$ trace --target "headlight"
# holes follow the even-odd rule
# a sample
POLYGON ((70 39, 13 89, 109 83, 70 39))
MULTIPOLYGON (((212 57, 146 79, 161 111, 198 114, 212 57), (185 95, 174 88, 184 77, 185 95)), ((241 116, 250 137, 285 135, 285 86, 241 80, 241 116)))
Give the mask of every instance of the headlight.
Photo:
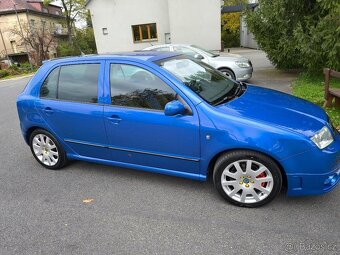
POLYGON ((241 61, 243 62, 239 61, 234 62, 236 63, 236 65, 242 68, 249 68, 250 67, 250 63, 248 62, 241 61))
POLYGON ((324 127, 315 134, 311 139, 317 146, 319 149, 323 149, 332 143, 334 140, 330 131, 325 125, 324 127))

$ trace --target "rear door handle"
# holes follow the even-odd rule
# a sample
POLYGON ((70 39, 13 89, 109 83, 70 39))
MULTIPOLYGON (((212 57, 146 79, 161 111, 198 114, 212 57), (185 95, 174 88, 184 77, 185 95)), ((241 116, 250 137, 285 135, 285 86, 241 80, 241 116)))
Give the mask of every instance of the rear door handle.
POLYGON ((54 113, 53 112, 52 108, 48 107, 47 107, 44 109, 45 113, 50 114, 54 113))
POLYGON ((118 124, 122 119, 117 115, 113 115, 107 118, 114 124, 118 124))

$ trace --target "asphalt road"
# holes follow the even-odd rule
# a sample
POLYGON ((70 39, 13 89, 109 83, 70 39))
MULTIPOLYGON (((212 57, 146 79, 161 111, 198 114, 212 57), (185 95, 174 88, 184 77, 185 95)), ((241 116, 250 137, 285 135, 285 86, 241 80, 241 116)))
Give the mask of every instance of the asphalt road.
POLYGON ((15 98, 27 82, 28 78, 0 82, 0 254, 191 254, 339 254, 340 249, 339 236, 340 229, 339 216, 340 187, 326 195, 315 197, 287 198, 283 192, 269 205, 255 209, 240 208, 226 203, 216 192, 211 181, 203 183, 195 181, 138 171, 81 162, 74 162, 62 171, 47 171, 35 161, 21 135, 16 111, 15 98), (93 199, 91 203, 84 204, 83 199, 93 199))

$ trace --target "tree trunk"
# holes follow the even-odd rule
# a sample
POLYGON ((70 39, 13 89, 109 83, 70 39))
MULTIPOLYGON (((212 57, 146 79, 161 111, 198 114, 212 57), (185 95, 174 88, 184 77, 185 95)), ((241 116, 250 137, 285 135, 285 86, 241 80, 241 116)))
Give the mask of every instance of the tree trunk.
POLYGON ((67 25, 68 33, 68 43, 71 44, 72 44, 72 23, 68 23, 67 25))

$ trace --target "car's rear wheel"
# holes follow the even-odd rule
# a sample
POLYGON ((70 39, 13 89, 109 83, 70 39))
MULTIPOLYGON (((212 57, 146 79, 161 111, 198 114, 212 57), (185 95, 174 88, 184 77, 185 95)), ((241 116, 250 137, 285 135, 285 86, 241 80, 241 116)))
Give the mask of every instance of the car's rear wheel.
POLYGON ((229 78, 234 80, 236 79, 235 75, 232 70, 226 68, 222 68, 218 70, 221 72, 229 78))
POLYGON ((67 160, 66 155, 62 147, 59 143, 54 137, 53 135, 46 131, 41 129, 37 129, 32 132, 29 142, 31 150, 34 156, 39 163, 46 168, 54 170, 60 169, 66 164, 67 160))
POLYGON ((271 201, 279 192, 282 186, 282 176, 278 165, 270 158, 258 152, 242 150, 227 153, 222 155, 215 164, 213 176, 215 186, 219 193, 228 201, 236 205, 246 207, 257 207, 265 204, 271 201))

